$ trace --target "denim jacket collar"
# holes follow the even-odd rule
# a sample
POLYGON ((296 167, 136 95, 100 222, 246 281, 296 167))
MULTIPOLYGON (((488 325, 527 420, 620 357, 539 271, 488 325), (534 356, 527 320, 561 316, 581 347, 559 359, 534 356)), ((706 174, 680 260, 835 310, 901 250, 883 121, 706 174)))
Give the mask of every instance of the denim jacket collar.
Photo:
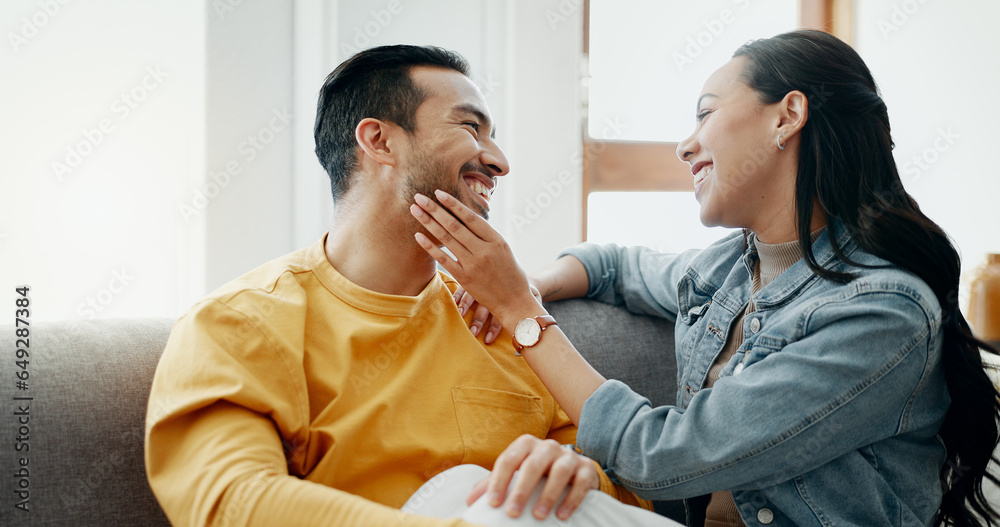
MULTIPOLYGON (((754 303, 757 308, 771 308, 782 304, 787 301, 808 282, 818 278, 810 268, 803 257, 773 281, 754 295, 754 303)), ((837 263, 837 257, 830 239, 835 239, 842 253, 849 257, 858 246, 841 221, 834 219, 828 225, 826 230, 820 234, 812 246, 813 253, 818 264, 823 268, 830 269, 837 263)), ((754 243, 755 235, 751 233, 748 243, 748 247, 743 256, 744 263, 751 274, 758 258, 757 251, 754 243)))

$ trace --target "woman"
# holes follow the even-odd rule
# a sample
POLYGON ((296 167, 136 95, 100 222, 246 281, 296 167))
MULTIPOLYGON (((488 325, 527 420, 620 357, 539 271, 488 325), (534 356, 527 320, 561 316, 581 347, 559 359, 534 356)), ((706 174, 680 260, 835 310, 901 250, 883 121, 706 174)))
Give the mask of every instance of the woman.
MULTIPOLYGON (((667 256, 643 249, 585 245, 568 250, 556 263, 531 279, 547 300, 585 296, 675 320, 679 389, 676 405, 656 408, 617 381, 606 381, 581 358, 557 327, 522 320, 546 314, 502 238, 455 199, 438 193, 442 207, 419 196, 413 211, 420 223, 458 258, 453 261, 423 234, 415 237, 507 331, 534 343, 527 327, 542 336, 522 354, 580 429, 576 446, 639 496, 649 499, 689 499, 689 521, 701 525, 873 525, 980 524, 972 513, 995 520, 998 512, 983 499, 981 484, 997 443, 998 394, 981 367, 980 349, 997 353, 972 335, 957 305, 960 259, 944 232, 924 214, 903 189, 894 160, 887 111, 866 65, 851 47, 823 32, 797 31, 746 44, 707 81, 697 107, 695 132, 677 147, 677 155, 691 166, 702 223, 745 229, 702 250, 667 256)), ((547 472, 557 485, 570 483, 581 465, 551 452, 549 446, 522 437, 500 457, 485 490, 497 504, 515 468, 523 473, 507 508, 547 472)))

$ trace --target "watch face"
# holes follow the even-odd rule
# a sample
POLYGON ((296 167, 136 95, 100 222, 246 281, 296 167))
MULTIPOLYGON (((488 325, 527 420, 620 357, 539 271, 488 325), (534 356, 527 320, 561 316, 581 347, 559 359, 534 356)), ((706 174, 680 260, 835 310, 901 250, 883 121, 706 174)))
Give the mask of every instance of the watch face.
POLYGON ((541 329, 537 321, 531 318, 520 320, 515 329, 515 337, 520 345, 527 347, 532 346, 538 342, 541 330, 541 329))

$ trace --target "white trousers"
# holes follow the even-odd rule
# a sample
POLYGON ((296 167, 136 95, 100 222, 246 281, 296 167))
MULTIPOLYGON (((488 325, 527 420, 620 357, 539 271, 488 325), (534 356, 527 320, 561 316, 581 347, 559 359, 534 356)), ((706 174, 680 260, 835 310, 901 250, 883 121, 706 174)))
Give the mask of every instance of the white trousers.
POLYGON ((550 526, 597 527, 627 526, 642 527, 665 527, 684 526, 671 520, 640 508, 626 505, 597 490, 590 491, 574 514, 567 521, 559 520, 552 512, 545 520, 539 521, 530 514, 539 497, 545 480, 540 483, 527 503, 520 517, 516 519, 508 517, 503 507, 493 508, 488 504, 485 494, 470 506, 465 506, 465 500, 475 483, 487 477, 490 471, 475 465, 459 465, 439 474, 423 485, 407 502, 402 508, 404 512, 439 518, 461 518, 469 522, 494 527, 550 526))

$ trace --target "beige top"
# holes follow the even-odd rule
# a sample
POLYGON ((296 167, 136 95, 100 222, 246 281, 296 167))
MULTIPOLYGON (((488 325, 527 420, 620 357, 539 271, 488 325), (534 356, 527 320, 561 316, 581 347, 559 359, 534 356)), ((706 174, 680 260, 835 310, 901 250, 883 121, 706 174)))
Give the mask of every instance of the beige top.
MULTIPOLYGON (((751 298, 743 312, 733 320, 724 347, 711 367, 704 387, 709 388, 713 386, 723 370, 744 340, 742 328, 744 318, 755 311, 753 296, 761 289, 770 283, 786 270, 803 257, 797 240, 778 244, 768 244, 755 239, 754 243, 759 259, 755 266, 751 286, 751 298)), ((706 512, 705 527, 725 527, 746 525, 741 520, 730 491, 718 491, 713 493, 706 512)), ((811 233, 811 243, 824 231, 825 227, 811 233)))

